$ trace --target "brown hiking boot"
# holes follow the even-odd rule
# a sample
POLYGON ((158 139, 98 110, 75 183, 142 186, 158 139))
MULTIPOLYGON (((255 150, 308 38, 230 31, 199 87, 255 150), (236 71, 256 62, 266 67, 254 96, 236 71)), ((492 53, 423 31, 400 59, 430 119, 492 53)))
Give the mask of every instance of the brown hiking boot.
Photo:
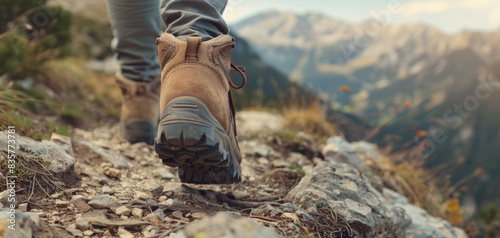
POLYGON ((118 72, 115 76, 116 81, 122 91, 123 101, 121 111, 121 121, 120 121, 122 136, 131 143, 145 142, 152 145, 156 134, 157 125, 159 118, 159 101, 160 77, 150 82, 137 82, 126 78, 118 72))
POLYGON ((158 37, 156 41, 159 51, 159 58, 162 69, 162 82, 160 102, 161 119, 155 143, 155 149, 164 164, 173 167, 178 167, 179 177, 182 182, 204 184, 225 184, 241 181, 241 156, 236 137, 236 129, 234 119, 234 109, 230 87, 241 88, 233 84, 228 74, 232 68, 241 73, 245 83, 246 79, 242 71, 231 63, 231 51, 234 46, 234 39, 228 35, 222 35, 214 39, 202 42, 200 37, 187 36, 185 42, 169 34, 164 33, 158 37))

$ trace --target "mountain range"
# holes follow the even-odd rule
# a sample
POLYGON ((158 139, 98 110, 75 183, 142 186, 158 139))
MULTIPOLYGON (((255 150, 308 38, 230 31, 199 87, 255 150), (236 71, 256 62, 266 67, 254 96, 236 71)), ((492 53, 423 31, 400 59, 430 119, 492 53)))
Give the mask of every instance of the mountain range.
MULTIPOLYGON (((300 15, 290 12, 269 11, 249 18, 234 25, 233 29, 252 44, 262 57, 263 61, 273 66, 292 79, 344 104, 354 102, 356 106, 353 111, 360 115, 395 104, 401 103, 405 97, 418 105, 431 96, 415 91, 411 94, 401 93, 397 95, 391 94, 387 98, 382 95, 388 90, 392 90, 402 84, 410 84, 414 87, 427 86, 425 80, 433 80, 431 89, 424 89, 425 93, 440 93, 440 90, 458 82, 459 78, 473 75, 479 66, 484 66, 486 62, 493 62, 500 59, 500 31, 489 33, 477 33, 465 31, 455 35, 447 35, 432 27, 423 24, 395 25, 385 24, 372 20, 356 24, 350 24, 331 17, 315 13, 311 13, 300 15), (343 84, 351 87, 350 97, 343 96, 338 90, 343 84), (439 82, 434 82, 433 78, 439 78, 439 82)), ((436 94, 435 99, 440 97, 436 94)))
POLYGON ((396 151, 409 143, 422 139, 416 137, 417 131, 426 131, 426 141, 432 146, 424 158, 430 168, 454 167, 450 175, 452 183, 459 183, 461 179, 484 169, 484 174, 469 181, 462 187, 473 193, 478 204, 493 202, 500 204, 500 176, 498 172, 500 168, 500 80, 500 32, 477 32, 465 31, 452 35, 446 34, 431 26, 420 24, 392 25, 379 22, 375 19, 355 24, 347 23, 331 17, 315 13, 299 14, 288 12, 269 11, 251 17, 232 26, 235 31, 252 45, 265 63, 271 65, 292 80, 310 88, 331 101, 337 109, 350 107, 353 114, 366 119, 374 125, 384 125, 378 134, 370 139, 382 145, 395 144, 396 151), (436 134, 443 134, 437 143, 436 134))

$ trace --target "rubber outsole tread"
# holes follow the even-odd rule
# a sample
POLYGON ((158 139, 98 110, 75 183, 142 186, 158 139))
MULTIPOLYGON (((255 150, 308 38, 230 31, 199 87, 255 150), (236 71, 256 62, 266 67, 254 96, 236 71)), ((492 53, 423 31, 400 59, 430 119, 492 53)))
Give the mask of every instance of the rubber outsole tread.
POLYGON ((215 118, 209 112, 205 105, 200 101, 195 98, 189 97, 182 97, 171 101, 164 111, 162 118, 158 127, 158 131, 155 143, 155 150, 164 164, 171 167, 178 167, 178 174, 181 181, 186 183, 205 184, 227 184, 241 181, 241 168, 231 148, 229 137, 215 118))
POLYGON ((124 138, 131 143, 145 142, 148 144, 153 144, 155 138, 156 128, 154 124, 147 120, 142 120, 134 120, 126 124, 121 124, 121 132, 124 138))

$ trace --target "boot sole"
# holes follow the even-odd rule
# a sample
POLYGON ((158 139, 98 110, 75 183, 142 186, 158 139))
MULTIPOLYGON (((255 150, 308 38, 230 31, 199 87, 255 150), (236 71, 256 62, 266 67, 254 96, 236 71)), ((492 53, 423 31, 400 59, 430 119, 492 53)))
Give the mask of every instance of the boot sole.
POLYGON ((180 180, 185 183, 208 184, 227 184, 241 181, 241 168, 232 150, 229 137, 218 121, 211 114, 206 106, 199 100, 193 97, 180 97, 171 101, 164 110, 158 129, 157 136, 155 140, 155 150, 164 164, 171 167, 178 167, 178 172, 180 180))
POLYGON ((125 124, 122 123, 121 129, 123 137, 131 143, 147 142, 145 143, 149 144, 153 144, 155 138, 156 126, 148 120, 143 120, 137 119, 125 124))

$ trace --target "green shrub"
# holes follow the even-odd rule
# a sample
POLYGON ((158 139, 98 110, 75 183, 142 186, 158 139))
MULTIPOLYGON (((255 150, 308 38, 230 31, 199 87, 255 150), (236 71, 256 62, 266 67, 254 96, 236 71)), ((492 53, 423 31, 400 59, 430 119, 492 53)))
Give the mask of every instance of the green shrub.
POLYGON ((42 7, 46 4, 47 0, 2 0, 2 3, 0 5, 0 34, 1 34, 7 31, 8 23, 13 22, 20 20, 19 17, 29 11, 35 9, 42 7))
POLYGON ((38 75, 44 72, 44 63, 51 59, 69 56, 74 54, 74 50, 72 42, 72 35, 70 31, 72 22, 72 13, 63 9, 59 6, 53 7, 48 7, 44 5, 45 1, 17 0, 8 2, 6 7, 1 4, 0 9, 2 25, 0 37, 0 76, 6 74, 12 80, 38 75))

